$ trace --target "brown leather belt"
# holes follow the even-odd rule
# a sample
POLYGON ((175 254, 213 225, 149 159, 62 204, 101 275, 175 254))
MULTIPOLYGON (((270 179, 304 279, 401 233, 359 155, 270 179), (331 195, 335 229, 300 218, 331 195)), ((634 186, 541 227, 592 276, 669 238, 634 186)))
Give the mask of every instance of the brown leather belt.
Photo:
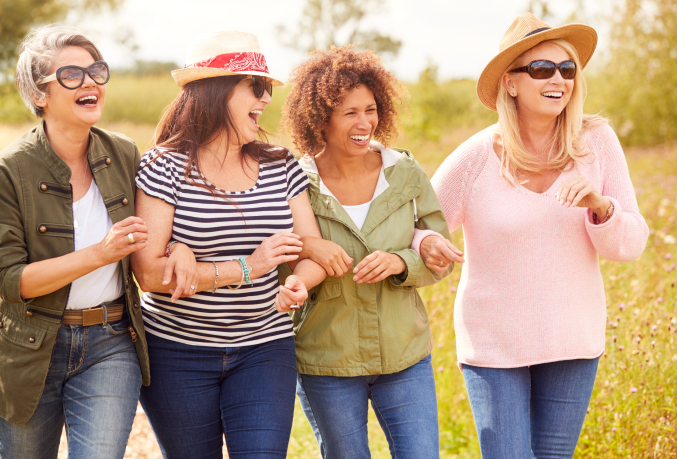
MULTIPOLYGON (((82 326, 99 325, 104 323, 104 313, 102 305, 94 308, 81 310, 65 310, 63 315, 62 324, 67 325, 75 325, 82 326)), ((120 320, 125 310, 124 295, 110 304, 106 305, 106 320, 108 323, 120 320)))

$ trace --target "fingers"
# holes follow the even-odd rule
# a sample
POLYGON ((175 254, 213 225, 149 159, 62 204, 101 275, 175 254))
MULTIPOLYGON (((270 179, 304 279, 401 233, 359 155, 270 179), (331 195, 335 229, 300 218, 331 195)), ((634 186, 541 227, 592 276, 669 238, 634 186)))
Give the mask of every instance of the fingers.
POLYGON ((572 207, 576 207, 581 201, 583 199, 596 190, 590 185, 588 185, 578 192, 574 198, 571 204, 572 207))
POLYGON ((166 263, 163 275, 163 279, 162 284, 164 285, 168 285, 171 281, 173 276, 174 268, 174 261, 171 257, 166 263))
POLYGON ((381 263, 376 265, 373 269, 364 275, 358 282, 359 283, 365 282, 366 283, 374 283, 379 276, 383 279, 390 274, 387 263, 381 263))
POLYGON ((359 283, 365 282, 371 279, 382 272, 382 271, 388 267, 386 266, 381 267, 384 261, 383 257, 380 256, 381 252, 378 251, 371 254, 363 260, 361 263, 371 258, 364 266, 358 269, 358 267, 354 268, 355 276, 352 278, 359 283))
POLYGON ((457 253, 452 250, 453 245, 450 244, 440 247, 440 255, 437 261, 441 261, 448 266, 451 262, 464 263, 465 261, 462 255, 457 253))
POLYGON ((341 251, 341 256, 342 260, 348 269, 347 268, 346 273, 352 265, 353 260, 342 248, 341 251))
POLYGON ((132 217, 128 217, 118 222, 114 225, 112 226, 117 226, 120 228, 124 228, 134 224, 141 225, 145 226, 145 223, 143 219, 139 217, 133 216, 132 217))
POLYGON ((457 248, 450 242, 445 239, 445 242, 447 246, 448 247, 455 253, 460 256, 463 256, 463 252, 459 249, 457 248))
POLYGON ((356 273, 363 269, 369 262, 373 260, 378 256, 376 251, 367 256, 357 264, 353 270, 354 273, 356 273))

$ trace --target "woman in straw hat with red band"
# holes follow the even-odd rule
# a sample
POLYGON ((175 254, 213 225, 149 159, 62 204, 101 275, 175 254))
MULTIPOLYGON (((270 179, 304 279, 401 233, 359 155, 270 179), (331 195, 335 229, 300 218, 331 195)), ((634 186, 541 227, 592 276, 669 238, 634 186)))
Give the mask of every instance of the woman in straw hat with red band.
POLYGON ((255 35, 226 30, 203 37, 192 46, 185 68, 171 73, 182 90, 164 114, 157 131, 156 146, 143 156, 137 178, 137 214, 149 220, 149 243, 145 254, 132 258, 133 268, 144 294, 141 300, 148 338, 152 385, 140 396, 165 458, 221 458, 224 434, 230 457, 286 457, 294 410, 296 363, 292 323, 287 312, 307 298, 307 289, 324 280, 325 270, 310 260, 301 260, 283 286, 278 283, 277 265, 297 259, 303 236, 320 236, 307 196, 308 180, 289 150, 258 141, 260 115, 271 100, 272 87, 283 83, 271 76, 255 35), (170 254, 175 257, 183 272, 172 279, 170 254))
POLYGON ((499 54, 486 66, 478 82, 478 95, 485 106, 499 113, 499 123, 470 138, 446 159, 432 179, 451 231, 463 224, 466 257, 455 305, 458 358, 463 372, 484 458, 572 457, 581 430, 594 383, 598 360, 604 351, 606 314, 604 286, 598 262, 598 254, 610 261, 629 262, 643 254, 649 230, 639 211, 623 151, 613 130, 602 117, 583 114, 585 82, 581 71, 595 50, 597 35, 591 27, 575 24, 554 28, 527 13, 515 20, 502 38, 499 54))

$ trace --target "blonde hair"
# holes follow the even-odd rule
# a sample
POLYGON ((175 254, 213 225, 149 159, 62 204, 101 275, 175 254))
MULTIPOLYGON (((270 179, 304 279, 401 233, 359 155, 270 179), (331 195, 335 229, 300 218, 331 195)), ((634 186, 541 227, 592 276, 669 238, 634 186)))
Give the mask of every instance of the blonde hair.
MULTIPOLYGON (((550 144, 550 149, 547 162, 547 171, 563 170, 581 160, 589 153, 582 141, 582 134, 587 130, 593 127, 608 123, 607 119, 599 115, 584 115, 583 108, 587 88, 578 54, 575 48, 568 42, 562 39, 543 41, 559 47, 569 54, 570 58, 575 61, 578 70, 574 79, 574 88, 570 99, 563 111, 557 118, 555 132, 550 144)), ((535 173, 543 172, 537 160, 526 149, 520 134, 520 126, 517 108, 517 100, 511 96, 500 79, 496 106, 499 116, 500 135, 503 145, 503 153, 501 157, 501 173, 505 179, 513 185, 506 172, 510 173, 515 180, 520 180, 516 177, 518 172, 535 173)), ((511 63, 505 73, 518 66, 521 55, 511 63)))

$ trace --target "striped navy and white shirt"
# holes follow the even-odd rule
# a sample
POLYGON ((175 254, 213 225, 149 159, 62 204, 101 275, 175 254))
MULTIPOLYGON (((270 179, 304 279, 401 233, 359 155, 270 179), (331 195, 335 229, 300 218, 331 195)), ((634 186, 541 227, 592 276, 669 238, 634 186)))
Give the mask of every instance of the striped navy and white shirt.
MULTIPOLYGON (((289 151, 286 159, 260 164, 258 181, 251 189, 239 192, 227 192, 236 205, 229 203, 222 197, 215 198, 208 190, 186 181, 184 173, 188 158, 185 153, 167 152, 161 155, 159 149, 152 149, 143 156, 136 179, 137 186, 150 196, 161 199, 175 207, 172 239, 185 244, 192 249, 199 262, 221 262, 249 256, 267 238, 279 232, 291 232, 293 228, 292 214, 288 202, 309 187, 308 178, 289 151)), ((170 302, 171 295, 160 293, 145 293, 142 297, 143 316, 146 332, 170 340, 192 345, 215 347, 235 347, 258 344, 294 335, 289 314, 276 312, 274 300, 279 288, 277 267, 268 273, 236 290, 231 290, 224 286, 212 294, 210 290, 197 293, 191 297, 181 298, 174 303, 170 302)), ((191 176, 196 183, 206 183, 194 168, 191 176)))

